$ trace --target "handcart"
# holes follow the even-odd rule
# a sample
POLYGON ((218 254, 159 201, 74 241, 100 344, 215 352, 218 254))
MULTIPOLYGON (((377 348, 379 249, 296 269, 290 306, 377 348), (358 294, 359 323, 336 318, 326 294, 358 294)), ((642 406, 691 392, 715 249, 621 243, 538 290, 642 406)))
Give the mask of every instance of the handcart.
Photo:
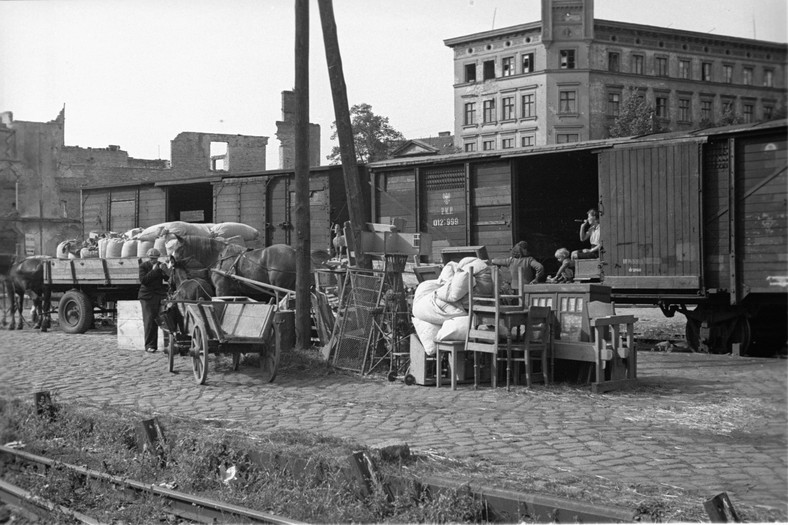
POLYGON ((177 315, 173 310, 160 316, 162 326, 169 334, 169 371, 174 371, 174 357, 176 353, 191 356, 195 380, 200 384, 204 384, 208 376, 208 354, 232 354, 233 370, 238 370, 241 354, 258 353, 264 382, 272 382, 275 378, 281 351, 273 333, 273 319, 279 306, 251 300, 247 297, 217 297, 210 301, 172 301, 173 304, 184 306, 185 314, 183 321, 178 323, 177 315))

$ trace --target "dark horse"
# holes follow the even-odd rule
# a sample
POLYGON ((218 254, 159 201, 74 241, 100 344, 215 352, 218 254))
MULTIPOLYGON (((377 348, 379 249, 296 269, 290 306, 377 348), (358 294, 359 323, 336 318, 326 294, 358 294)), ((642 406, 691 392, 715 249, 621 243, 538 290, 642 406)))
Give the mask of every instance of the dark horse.
MULTIPOLYGON (((214 286, 207 277, 209 272, 207 269, 199 267, 192 260, 178 261, 172 260, 169 279, 169 301, 177 301, 210 300, 215 294, 214 286)), ((165 309, 180 333, 185 335, 187 328, 184 316, 185 307, 176 303, 167 303, 165 309)))
POLYGON ((24 309, 24 297, 26 292, 30 293, 34 304, 33 327, 38 328, 45 332, 51 325, 50 317, 51 293, 50 289, 44 285, 44 267, 45 259, 38 257, 30 257, 12 265, 8 274, 4 279, 7 289, 11 296, 11 321, 10 330, 22 329, 24 325, 23 313, 24 309), (19 322, 15 325, 15 316, 17 309, 19 313, 19 322))
MULTIPOLYGON (((288 245, 276 244, 265 248, 249 250, 242 246, 223 242, 212 238, 192 236, 177 237, 171 256, 177 261, 197 261, 205 268, 218 270, 230 276, 236 276, 289 290, 295 290, 296 280, 296 250, 288 245)), ((257 299, 266 299, 271 295, 230 277, 212 272, 211 279, 215 287, 216 296, 244 295, 257 299)), ((328 258, 326 251, 317 251, 312 254, 312 268, 322 266, 328 258)))

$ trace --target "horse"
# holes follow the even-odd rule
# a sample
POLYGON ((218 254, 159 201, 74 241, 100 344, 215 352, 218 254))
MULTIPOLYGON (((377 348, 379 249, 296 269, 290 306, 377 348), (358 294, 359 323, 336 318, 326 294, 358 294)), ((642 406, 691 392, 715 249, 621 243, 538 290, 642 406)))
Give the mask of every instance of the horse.
MULTIPOLYGON (((237 244, 229 244, 213 238, 194 236, 176 236, 176 242, 172 244, 172 256, 175 261, 198 261, 203 267, 221 271, 228 276, 213 272, 211 277, 217 296, 243 295, 260 300, 268 299, 273 293, 263 292, 229 276, 232 275, 289 290, 295 290, 296 280, 296 250, 288 245, 277 244, 264 248, 249 250, 237 244)), ((325 250, 318 250, 311 253, 311 270, 324 267, 329 255, 325 250)))
POLYGON ((23 313, 24 309, 24 299, 25 293, 29 292, 34 303, 33 318, 33 328, 46 332, 51 325, 50 315, 51 301, 51 290, 44 284, 44 270, 45 258, 39 257, 30 257, 12 265, 4 280, 7 289, 11 294, 11 323, 8 330, 23 329, 24 323, 23 313), (16 311, 19 310, 19 321, 15 326, 16 311))
POLYGON ((169 287, 168 302, 165 309, 180 333, 185 334, 187 329, 184 316, 185 309, 175 301, 187 300, 191 301, 200 300, 210 300, 215 294, 214 286, 207 278, 208 270, 195 265, 191 259, 178 261, 171 258, 169 281, 169 287))

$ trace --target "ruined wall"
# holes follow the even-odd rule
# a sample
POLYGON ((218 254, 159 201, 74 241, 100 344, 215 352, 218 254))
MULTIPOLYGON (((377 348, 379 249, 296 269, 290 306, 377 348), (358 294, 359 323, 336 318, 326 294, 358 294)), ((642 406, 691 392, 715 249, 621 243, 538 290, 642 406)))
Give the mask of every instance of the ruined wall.
POLYGON ((172 170, 177 178, 185 178, 206 176, 216 173, 212 168, 211 153, 211 142, 221 142, 227 144, 226 162, 227 172, 239 172, 262 171, 266 169, 266 149, 268 138, 261 136, 218 134, 191 132, 181 132, 171 143, 172 170))

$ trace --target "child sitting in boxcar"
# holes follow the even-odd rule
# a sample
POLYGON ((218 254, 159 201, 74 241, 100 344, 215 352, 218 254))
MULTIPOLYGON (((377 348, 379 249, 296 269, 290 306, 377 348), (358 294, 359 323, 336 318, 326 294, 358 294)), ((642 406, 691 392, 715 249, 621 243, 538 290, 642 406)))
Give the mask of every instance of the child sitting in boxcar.
POLYGON ((546 278, 548 283, 572 283, 574 276, 575 261, 570 256, 570 252, 565 248, 560 248, 555 253, 555 257, 560 264, 560 266, 555 275, 555 276, 546 278))
POLYGON ((599 219, 599 214, 597 210, 593 208, 588 210, 587 214, 587 218, 581 225, 579 235, 581 242, 590 241, 591 245, 591 249, 574 250, 571 255, 571 259, 595 259, 600 257, 601 245, 601 235, 599 219))

